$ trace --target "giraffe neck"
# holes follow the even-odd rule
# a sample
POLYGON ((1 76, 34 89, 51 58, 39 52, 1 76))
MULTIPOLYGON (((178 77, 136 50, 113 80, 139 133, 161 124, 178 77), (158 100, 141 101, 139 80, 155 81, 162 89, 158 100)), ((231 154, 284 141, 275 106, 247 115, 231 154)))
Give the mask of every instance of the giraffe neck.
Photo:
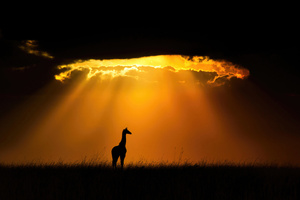
POLYGON ((122 135, 121 143, 120 141, 119 146, 124 146, 125 148, 126 142, 126 135, 124 132, 122 135))

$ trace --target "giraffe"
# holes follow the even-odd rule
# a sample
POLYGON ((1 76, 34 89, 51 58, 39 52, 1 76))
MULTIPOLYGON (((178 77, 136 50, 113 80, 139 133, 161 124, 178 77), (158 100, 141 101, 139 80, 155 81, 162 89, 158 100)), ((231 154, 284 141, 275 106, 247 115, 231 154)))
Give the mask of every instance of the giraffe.
POLYGON ((126 134, 133 134, 126 128, 125 128, 122 133, 122 137, 121 141, 118 146, 113 147, 112 152, 111 150, 112 156, 113 161, 112 162, 113 168, 116 168, 116 164, 119 157, 120 157, 121 161, 121 167, 123 170, 124 161, 126 154, 127 151, 125 146, 126 144, 126 134))

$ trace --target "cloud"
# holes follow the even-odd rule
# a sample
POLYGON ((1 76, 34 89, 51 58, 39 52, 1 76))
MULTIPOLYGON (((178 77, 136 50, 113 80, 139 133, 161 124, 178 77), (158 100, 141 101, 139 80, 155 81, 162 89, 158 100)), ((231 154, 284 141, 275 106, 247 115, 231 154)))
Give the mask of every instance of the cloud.
POLYGON ((192 79, 195 80, 199 84, 204 84, 216 86, 225 84, 225 80, 229 80, 234 77, 240 79, 246 79, 249 75, 249 70, 227 61, 222 60, 220 61, 211 59, 207 57, 197 56, 192 57, 177 55, 159 55, 157 56, 151 56, 127 59, 113 59, 97 60, 93 59, 87 60, 82 60, 72 63, 58 66, 58 69, 62 71, 60 74, 55 75, 55 79, 63 82, 67 79, 69 79, 74 71, 87 71, 87 79, 94 77, 99 77, 102 79, 110 79, 118 77, 131 77, 136 79, 156 82, 161 81, 167 77, 172 77, 171 80, 175 80, 178 82, 184 83, 192 79))
POLYGON ((35 40, 27 40, 22 42, 22 45, 19 46, 19 48, 28 53, 29 54, 30 54, 43 57, 51 59, 55 58, 48 53, 44 51, 41 51, 37 49, 38 47, 38 42, 35 40))

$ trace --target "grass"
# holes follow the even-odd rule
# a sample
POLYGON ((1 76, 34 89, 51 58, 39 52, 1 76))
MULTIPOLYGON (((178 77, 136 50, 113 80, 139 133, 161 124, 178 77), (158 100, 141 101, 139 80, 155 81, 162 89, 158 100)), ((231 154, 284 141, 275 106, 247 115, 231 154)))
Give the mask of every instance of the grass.
POLYGON ((77 165, 59 164, 48 165, 34 164, 19 166, 8 165, 4 166, 0 166, 0 199, 299 199, 300 177, 300 168, 292 167, 242 165, 218 164, 210 165, 204 163, 193 165, 164 164, 158 165, 129 165, 123 170, 113 170, 106 162, 100 165, 93 163, 89 164, 84 162, 77 165))

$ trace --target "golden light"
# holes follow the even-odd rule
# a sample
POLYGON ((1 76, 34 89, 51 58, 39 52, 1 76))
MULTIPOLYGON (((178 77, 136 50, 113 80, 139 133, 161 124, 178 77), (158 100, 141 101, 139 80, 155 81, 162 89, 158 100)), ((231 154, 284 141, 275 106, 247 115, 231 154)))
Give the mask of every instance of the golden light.
POLYGON ((170 71, 178 72, 179 71, 186 71, 190 70, 198 72, 207 72, 216 73, 215 77, 207 82, 209 84, 214 84, 217 79, 224 77, 227 79, 234 77, 241 79, 243 79, 249 76, 249 70, 246 69, 233 64, 233 63, 226 61, 221 61, 213 60, 208 57, 197 56, 191 57, 179 55, 160 55, 156 56, 151 56, 138 58, 124 59, 113 59, 95 60, 93 59, 84 61, 80 60, 74 63, 59 66, 59 69, 63 70, 64 68, 65 71, 54 77, 61 82, 70 77, 73 71, 80 71, 87 70, 88 72, 87 78, 88 79, 97 75, 104 79, 107 75, 113 78, 120 76, 124 76, 138 78, 142 78, 138 75, 146 72, 149 68, 158 69, 166 68, 170 71))
POLYGON ((227 83, 231 78, 244 79, 249 76, 249 70, 227 61, 213 60, 207 57, 196 56, 192 57, 177 55, 161 55, 126 59, 83 60, 57 67, 62 71, 55 76, 55 81, 42 93, 49 93, 49 98, 45 103, 37 102, 43 107, 43 111, 35 115, 35 123, 30 124, 24 131, 26 136, 18 147, 22 153, 42 162, 49 162, 62 160, 66 162, 79 162, 86 156, 90 158, 96 155, 103 161, 111 162, 110 149, 121 141, 121 131, 126 127, 133 133, 127 139, 127 155, 124 163, 138 163, 142 161, 151 163, 164 162, 183 162, 187 160, 191 162, 198 162, 204 160, 209 162, 229 160, 236 162, 256 159, 258 155, 268 154, 264 148, 254 148, 257 139, 248 137, 248 132, 261 132, 265 129, 257 131, 253 125, 246 129, 248 122, 255 121, 257 116, 250 107, 245 107, 244 103, 234 98, 223 90, 217 90, 217 93, 211 92, 214 88, 227 83), (63 88, 59 95, 52 96, 53 87, 63 88), (244 126, 240 126, 240 118, 243 118, 244 126), (239 134, 242 130, 245 134, 239 134))
POLYGON ((77 139, 77 143, 81 145, 86 141, 88 147, 92 147, 91 141, 96 141, 94 148, 105 147, 106 151, 102 153, 106 160, 110 160, 110 146, 118 143, 120 139, 120 131, 126 126, 134 133, 128 140, 128 162, 138 162, 143 158, 149 162, 164 160, 174 161, 178 159, 178 155, 174 155, 174 148, 185 147, 186 154, 196 160, 204 156, 192 151, 191 147, 195 148, 196 144, 189 142, 192 138, 204 141, 218 136, 222 131, 223 125, 213 113, 215 113, 204 91, 198 87, 205 85, 216 86, 221 85, 233 77, 243 79, 249 76, 249 71, 242 67, 235 65, 230 62, 213 60, 207 57, 197 56, 192 57, 177 55, 159 55, 138 58, 122 59, 87 60, 59 66, 61 73, 55 76, 55 79, 64 82, 72 78, 73 73, 80 72, 86 77, 82 82, 79 88, 68 94, 56 111, 45 119, 40 128, 50 130, 51 119, 58 120, 64 110, 66 117, 60 129, 64 131, 63 135, 71 134, 68 144, 77 139), (67 113, 67 108, 73 109, 67 113), (77 104, 78 99, 82 99, 77 104))

